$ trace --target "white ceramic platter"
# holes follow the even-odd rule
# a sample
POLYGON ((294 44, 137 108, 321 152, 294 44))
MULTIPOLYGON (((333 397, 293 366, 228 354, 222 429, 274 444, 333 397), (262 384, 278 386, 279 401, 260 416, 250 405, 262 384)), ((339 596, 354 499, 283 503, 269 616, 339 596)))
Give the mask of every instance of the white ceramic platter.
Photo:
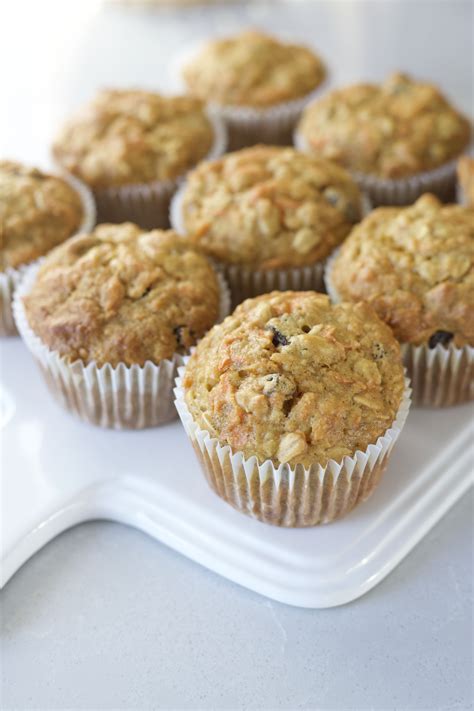
POLYGON ((441 411, 412 410, 381 485, 372 497, 340 522, 310 529, 281 529, 260 523, 235 512, 209 490, 178 420, 158 429, 134 432, 101 430, 79 422, 52 401, 28 352, 16 338, 1 342, 1 406, 0 415, 2 455, 1 488, 1 582, 3 586, 24 562, 55 536, 74 525, 92 519, 110 519, 136 527, 223 576, 275 600, 302 607, 318 608, 339 605, 361 596, 384 578, 469 487, 473 480, 472 410, 468 405, 441 411))

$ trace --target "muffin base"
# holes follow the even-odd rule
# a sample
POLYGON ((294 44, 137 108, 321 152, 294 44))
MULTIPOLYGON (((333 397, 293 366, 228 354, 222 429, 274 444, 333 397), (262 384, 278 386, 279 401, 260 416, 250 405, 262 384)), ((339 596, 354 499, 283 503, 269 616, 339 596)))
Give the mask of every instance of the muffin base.
MULTIPOLYGON (((40 264, 30 266, 15 294, 13 309, 18 331, 40 368, 49 390, 58 403, 84 421, 99 426, 117 429, 138 429, 157 426, 175 418, 176 412, 173 402, 173 387, 178 368, 184 362, 182 354, 175 353, 170 359, 164 359, 158 364, 147 361, 144 366, 119 364, 115 368, 108 364, 99 367, 93 362, 86 364, 79 360, 71 362, 46 346, 29 326, 23 304, 23 298, 30 290, 40 264)), ((228 288, 222 276, 217 274, 220 287, 220 305, 218 322, 230 312, 230 296, 228 288)))
MULTIPOLYGON (((423 172, 407 178, 397 179, 385 179, 372 175, 368 175, 352 170, 352 176, 359 186, 369 197, 373 207, 384 205, 402 206, 412 204, 418 197, 427 192, 434 194, 445 202, 454 200, 456 177, 456 172, 458 157, 434 170, 423 172)), ((293 140, 295 147, 303 152, 311 153, 311 150, 304 136, 296 130, 293 140)))
POLYGON ((223 499, 237 510, 265 523, 286 527, 303 527, 332 522, 346 515, 359 503, 367 499, 377 486, 388 463, 392 449, 404 425, 410 406, 410 392, 409 381, 405 378, 405 391, 396 417, 389 429, 363 452, 358 450, 352 457, 344 457, 341 463, 330 459, 324 467, 316 463, 307 469, 300 465, 291 468, 288 464, 282 464, 277 467, 268 459, 260 465, 256 457, 245 458, 243 452, 233 452, 230 446, 221 444, 206 431, 201 429, 194 420, 185 401, 182 379, 186 368, 180 367, 175 389, 176 407, 186 432, 195 451, 208 484, 223 499))
MULTIPOLYGON (((171 198, 178 188, 184 178, 184 174, 173 180, 157 181, 147 184, 133 184, 94 190, 94 196, 97 204, 98 222, 120 223, 125 222, 133 222, 144 229, 163 228, 169 228, 169 211, 171 198)), ((225 123, 210 110, 207 115, 214 129, 214 142, 210 151, 202 160, 211 160, 217 158, 225 152, 227 144, 227 134, 225 123)))
MULTIPOLYGON (((413 390, 412 398, 414 406, 437 407, 445 407, 457 405, 474 400, 474 347, 466 346, 460 348, 453 346, 444 347, 440 344, 431 349, 426 345, 405 344, 401 344, 403 359, 413 390)), ((327 292, 334 303, 342 301, 331 279, 331 271, 334 261, 337 256, 337 251, 327 260, 324 276, 324 280, 327 292)))
MULTIPOLYGON (((0 337, 7 336, 14 336, 18 335, 14 319, 12 308, 12 303, 15 290, 22 279, 27 269, 33 264, 37 263, 38 259, 26 265, 22 265, 15 269, 9 268, 4 272, 0 272, 0 337)), ((59 170, 58 176, 68 182, 73 189, 79 194, 82 203, 84 216, 81 224, 76 234, 88 232, 92 230, 96 221, 96 207, 92 193, 89 188, 76 178, 59 170)))

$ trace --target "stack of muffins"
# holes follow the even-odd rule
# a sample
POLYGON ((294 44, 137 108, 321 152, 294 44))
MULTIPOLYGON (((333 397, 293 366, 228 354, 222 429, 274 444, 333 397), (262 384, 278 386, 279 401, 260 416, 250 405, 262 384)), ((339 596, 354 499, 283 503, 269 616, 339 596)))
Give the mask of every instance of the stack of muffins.
POLYGON ((0 214, 2 218, 1 334, 18 331, 39 365, 52 394, 66 408, 90 424, 132 429, 162 425, 178 412, 211 487, 235 508, 265 522, 283 526, 309 526, 341 518, 376 488, 409 411, 411 388, 417 405, 451 406, 474 399, 474 224, 472 158, 459 160, 460 204, 442 204, 455 190, 457 160, 470 141, 470 124, 435 87, 397 73, 381 84, 360 84, 316 96, 327 73, 324 63, 314 52, 253 30, 207 43, 181 68, 187 94, 173 97, 137 90, 103 91, 63 127, 52 148, 56 169, 52 175, 8 161, 0 162, 0 214))

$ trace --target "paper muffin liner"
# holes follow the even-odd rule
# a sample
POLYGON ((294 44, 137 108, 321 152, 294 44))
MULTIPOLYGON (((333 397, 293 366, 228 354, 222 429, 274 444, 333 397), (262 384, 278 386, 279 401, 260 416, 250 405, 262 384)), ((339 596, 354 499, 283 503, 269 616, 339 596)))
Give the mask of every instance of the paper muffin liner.
MULTIPOLYGON (((173 389, 178 367, 184 362, 184 357, 177 352, 169 359, 164 359, 158 364, 148 361, 142 366, 136 365, 128 366, 121 362, 116 368, 108 364, 98 367, 94 361, 86 364, 79 360, 71 363, 57 352, 49 349, 34 332, 28 323, 22 299, 30 291, 42 259, 27 270, 15 293, 13 308, 16 325, 21 336, 40 368, 51 393, 59 404, 88 423, 116 429, 138 429, 160 425, 176 417, 173 401, 173 389)), ((220 290, 220 302, 218 322, 230 313, 230 293, 222 275, 217 274, 220 290)))
MULTIPOLYGON (((434 407, 444 407, 451 406, 474 400, 474 347, 469 346, 457 347, 452 345, 444 346, 440 344, 431 349, 427 344, 419 345, 404 343, 401 347, 404 364, 411 382, 413 392, 412 396, 413 404, 417 406, 434 407)), ((327 292, 334 303, 340 302, 341 299, 331 279, 331 272, 338 250, 327 261, 324 275, 324 279, 327 292)))
MULTIPOLYGON (((17 268, 7 268, 4 272, 0 272, 0 337, 17 335, 17 331, 13 315, 12 307, 12 303, 14 292, 21 280, 27 268, 38 261, 36 260, 26 265, 22 265, 17 268)), ((95 225, 96 215, 96 209, 94 199, 92 193, 87 186, 74 177, 60 171, 57 176, 68 182, 75 191, 79 194, 82 203, 84 216, 80 226, 75 234, 87 232, 91 231, 95 225)))
POLYGON ((377 486, 388 463, 392 449, 404 425, 410 406, 410 391, 409 380, 405 378, 405 387, 401 403, 395 419, 389 429, 364 451, 357 450, 352 457, 347 456, 341 461, 329 460, 324 467, 319 464, 314 464, 307 468, 302 465, 291 466, 287 464, 274 465, 270 459, 260 464, 255 456, 247 458, 242 452, 234 452, 229 445, 223 445, 207 431, 200 428, 193 418, 185 401, 183 385, 184 366, 179 367, 175 391, 175 404, 185 430, 192 444, 209 485, 218 495, 237 510, 263 522, 286 527, 300 527, 328 523, 345 516, 359 503, 367 499, 377 486))
MULTIPOLYGON (((99 222, 107 222, 118 223, 130 221, 145 229, 164 228, 169 228, 169 211, 170 201, 174 193, 184 178, 184 174, 175 179, 141 184, 131 184, 94 190, 99 222)), ((207 115, 213 127, 214 137, 214 142, 209 152, 202 160, 208 160, 215 159, 225 152, 227 144, 227 131, 224 122, 213 111, 208 111, 207 115)))
MULTIPOLYGON (((246 299, 276 290, 281 291, 291 290, 300 291, 312 290, 317 291, 324 291, 324 259, 305 266, 265 270, 256 270, 245 265, 227 264, 213 260, 217 270, 223 273, 231 291, 232 303, 233 308, 246 299)), ((182 203, 187 183, 183 183, 173 196, 170 207, 170 220, 172 228, 184 237, 186 233, 182 212, 182 203)), ((370 200, 362 194, 363 215, 367 215, 371 209, 370 200)))
MULTIPOLYGON (((428 192, 434 194, 444 201, 453 200, 456 181, 457 158, 435 169, 417 174, 408 178, 396 179, 384 179, 373 175, 369 175, 354 171, 351 174, 360 187, 369 197, 373 206, 390 205, 410 205, 423 194, 428 192)), ((296 131, 293 140, 295 147, 303 152, 312 153, 306 139, 300 132, 296 131)))

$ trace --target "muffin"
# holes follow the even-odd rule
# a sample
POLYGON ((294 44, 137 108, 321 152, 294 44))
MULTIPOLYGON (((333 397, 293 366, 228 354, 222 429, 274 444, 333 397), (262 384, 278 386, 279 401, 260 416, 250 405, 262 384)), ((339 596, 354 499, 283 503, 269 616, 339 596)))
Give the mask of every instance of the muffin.
POLYGON ((470 123, 447 100, 434 85, 418 82, 406 75, 397 73, 391 76, 381 84, 358 84, 331 92, 307 107, 298 126, 295 139, 297 146, 314 154, 336 161, 353 173, 362 187, 367 190, 374 204, 409 204, 428 189, 442 197, 450 197, 455 181, 455 160, 468 144, 470 139, 470 123))
POLYGON ((219 155, 225 149, 225 139, 221 122, 207 114, 200 100, 185 96, 171 97, 138 90, 102 90, 92 101, 68 121, 53 143, 53 157, 68 172, 80 178, 92 188, 97 201, 99 221, 121 222, 130 219, 145 228, 167 227, 169 202, 177 184, 177 180, 202 159, 219 155))
POLYGON ((160 424, 174 416, 172 397, 173 378, 183 356, 228 308, 225 290, 208 260, 172 231, 143 231, 133 223, 118 225, 99 225, 92 233, 72 238, 51 252, 40 265, 27 274, 15 297, 15 316, 20 333, 41 367, 52 393, 63 405, 86 421, 104 426, 138 428, 160 424))
POLYGON ((172 221, 174 228, 186 235, 208 255, 221 265, 230 283, 234 304, 247 297, 273 290, 317 288, 322 285, 323 261, 347 235, 353 226, 362 216, 362 196, 356 184, 347 172, 331 162, 300 153, 291 148, 264 146, 257 146, 228 154, 216 161, 203 163, 190 173, 186 182, 175 197, 172 207, 172 221))
POLYGON ((405 208, 388 207, 375 210, 352 232, 327 268, 326 283, 329 293, 336 299, 368 302, 389 326, 404 347, 406 362, 412 381, 415 401, 420 404, 447 405, 474 399, 474 209, 455 205, 443 205, 433 196, 428 194, 421 197, 413 206, 405 208))
POLYGON ((330 521, 343 516, 373 491, 386 467, 391 448, 405 420, 409 404, 399 345, 390 330, 367 304, 344 304, 332 306, 327 296, 313 292, 290 292, 275 292, 245 301, 221 324, 213 328, 198 345, 178 379, 177 408, 211 487, 235 508, 265 522, 285 526, 307 526, 330 521))
POLYGON ((468 156, 464 156, 459 159, 457 167, 458 187, 458 194, 459 202, 469 206, 474 206, 474 158, 468 156))
POLYGON ((25 166, 17 162, 4 160, 0 164, 0 336, 16 334, 11 306, 13 291, 20 278, 25 266, 34 261, 74 234, 93 227, 95 216, 95 211, 92 197, 87 189, 76 181, 71 181, 45 173, 35 168, 25 166))
POLYGON ((324 80, 327 71, 320 58, 311 50, 298 44, 289 44, 257 30, 246 30, 237 35, 210 41, 184 66, 182 73, 188 92, 213 106, 226 121, 229 133, 229 147, 235 149, 261 142, 290 145, 292 132, 304 106, 313 92, 324 80))

